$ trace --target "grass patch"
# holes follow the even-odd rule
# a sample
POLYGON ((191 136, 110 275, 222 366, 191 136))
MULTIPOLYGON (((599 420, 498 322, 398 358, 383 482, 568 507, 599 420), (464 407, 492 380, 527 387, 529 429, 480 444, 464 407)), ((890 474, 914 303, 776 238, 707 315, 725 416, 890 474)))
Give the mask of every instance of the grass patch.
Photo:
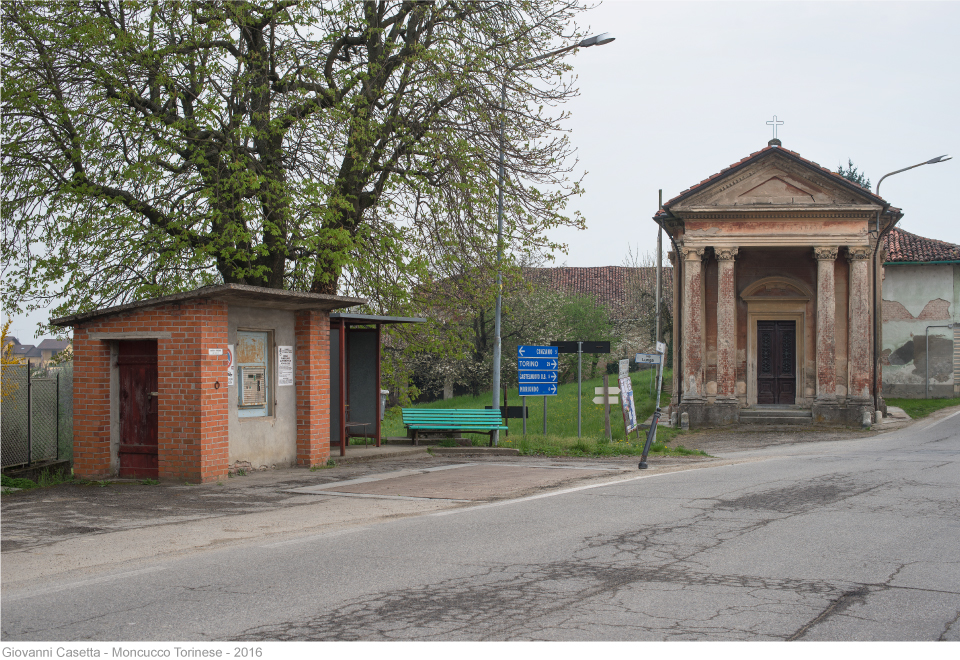
POLYGON ((0 478, 0 487, 9 488, 17 488, 26 490, 40 487, 39 484, 29 479, 23 478, 12 478, 6 475, 2 475, 0 478))
MULTIPOLYGON (((594 388, 601 387, 602 376, 582 382, 582 437, 577 437, 577 383, 559 385, 557 396, 547 397, 547 433, 543 434, 543 397, 528 397, 527 435, 523 436, 523 419, 509 419, 509 434, 501 432, 499 446, 518 449, 521 455, 564 456, 641 456, 646 437, 643 429, 638 436, 635 431, 626 437, 620 404, 611 405, 610 413, 612 440, 605 436, 604 407, 593 403, 594 388)), ((655 389, 650 378, 656 372, 651 370, 630 373, 638 418, 642 423, 655 411, 655 389)), ((650 451, 650 455, 708 455, 701 451, 671 445, 683 430, 659 426, 656 440, 650 451)), ((426 409, 482 409, 491 403, 490 392, 477 397, 462 396, 415 406, 426 409)), ((406 436, 400 406, 386 411, 382 428, 384 436, 406 436)), ((508 391, 507 399, 510 406, 523 404, 515 387, 508 391)), ((484 435, 473 440, 474 445, 485 446, 489 441, 484 435)), ((672 378, 671 370, 664 371, 663 382, 669 384, 672 378)), ((440 446, 456 446, 453 440, 440 440, 440 446)), ((669 392, 661 397, 661 406, 669 402, 669 392)), ((617 387, 616 378, 610 377, 610 387, 617 387)))
POLYGON ((72 474, 57 470, 56 472, 45 468, 38 476, 36 481, 24 478, 13 478, 6 475, 2 475, 1 487, 18 488, 25 490, 36 488, 44 488, 75 481, 72 474))
MULTIPOLYGON (((610 441, 603 439, 534 435, 526 435, 501 439, 500 446, 518 449, 521 455, 525 455, 589 457, 640 456, 646 439, 643 435, 638 439, 610 441)), ((707 455, 704 451, 688 449, 680 445, 676 447, 667 446, 671 440, 666 438, 658 431, 657 441, 651 445, 650 455, 668 456, 707 455)))
POLYGON ((916 419, 923 418, 936 411, 948 407, 960 405, 960 398, 936 399, 920 399, 890 398, 885 400, 887 404, 903 409, 911 418, 916 419))
MULTIPOLYGON (((577 383, 559 385, 557 396, 547 397, 547 436, 577 438, 577 383)), ((582 382, 582 437, 592 440, 601 440, 605 437, 604 406, 592 403, 595 387, 602 387, 602 375, 582 382)), ((641 423, 653 413, 655 406, 655 387, 651 383, 654 369, 630 373, 638 419, 641 423)), ((413 406, 425 409, 482 409, 491 403, 491 392, 486 392, 477 397, 463 396, 413 406)), ((529 434, 543 435, 543 397, 527 397, 528 410, 527 429, 529 434)), ((382 435, 395 437, 408 435, 403 425, 400 407, 394 407, 386 411, 382 427, 382 435)), ((620 404, 610 406, 611 429, 614 441, 626 441, 620 404)), ((508 421, 511 437, 522 435, 523 419, 512 419, 508 421)), ((507 397, 509 405, 514 406, 523 404, 516 388, 508 389, 507 397)), ((672 380, 672 372, 668 370, 664 372, 663 381, 669 390, 669 384, 672 380)), ((661 396, 661 405, 669 404, 669 392, 661 396)), ((610 376, 610 387, 617 387, 616 376, 610 376)), ((658 431, 658 439, 667 430, 662 427, 658 431)))
POLYGON ((310 467, 310 471, 313 472, 321 470, 328 469, 336 467, 336 463, 333 459, 329 459, 325 464, 317 464, 310 467))

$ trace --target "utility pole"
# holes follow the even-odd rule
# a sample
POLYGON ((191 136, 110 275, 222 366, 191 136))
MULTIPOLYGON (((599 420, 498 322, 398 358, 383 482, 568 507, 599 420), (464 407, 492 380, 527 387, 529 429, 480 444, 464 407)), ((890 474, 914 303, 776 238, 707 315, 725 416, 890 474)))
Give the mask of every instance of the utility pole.
MULTIPOLYGON (((662 284, 662 227, 658 227, 657 252, 656 277, 656 341, 662 342, 661 312, 662 284)), ((658 210, 662 210, 662 188, 659 192, 658 210)))

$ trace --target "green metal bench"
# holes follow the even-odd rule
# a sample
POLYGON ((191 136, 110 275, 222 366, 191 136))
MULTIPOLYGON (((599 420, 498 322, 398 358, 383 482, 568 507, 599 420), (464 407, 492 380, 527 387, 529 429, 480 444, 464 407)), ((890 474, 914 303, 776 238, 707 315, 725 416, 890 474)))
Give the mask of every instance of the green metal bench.
POLYGON ((498 410, 472 409, 413 409, 402 409, 403 422, 414 445, 418 445, 419 436, 420 432, 451 432, 482 433, 489 434, 491 447, 493 443, 493 432, 509 429, 504 423, 498 410))

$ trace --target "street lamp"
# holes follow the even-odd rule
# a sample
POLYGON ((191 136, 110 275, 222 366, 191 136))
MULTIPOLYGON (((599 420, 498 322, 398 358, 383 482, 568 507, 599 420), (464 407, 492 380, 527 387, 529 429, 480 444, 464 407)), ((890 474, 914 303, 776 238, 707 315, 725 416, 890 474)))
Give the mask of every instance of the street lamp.
MULTIPOLYGON (((501 269, 503 252, 503 216, 504 172, 504 146, 505 114, 507 95, 507 77, 505 73, 502 85, 501 102, 501 115, 499 145, 498 201, 497 209, 498 219, 497 252, 497 291, 495 317, 495 329, 492 383, 492 397, 493 409, 499 410, 500 406, 501 325, 502 295, 502 273, 501 269)), ((518 67, 575 49, 608 44, 616 39, 609 33, 602 33, 582 40, 576 44, 555 50, 538 56, 526 59, 508 68, 507 73, 518 67)), ((498 446, 499 432, 494 430, 494 444, 498 446)))
MULTIPOLYGON (((879 278, 880 269, 877 260, 877 256, 883 237, 880 230, 880 217, 881 209, 877 208, 876 225, 877 240, 873 255, 874 284, 873 301, 873 321, 874 339, 873 343, 874 379, 874 410, 879 410, 879 390, 880 386, 879 367, 880 352, 879 348, 880 336, 880 323, 878 317, 878 301, 880 285, 879 278)), ((886 174, 878 181, 875 194, 879 198, 880 185, 887 177, 907 171, 928 164, 935 164, 953 159, 945 154, 926 161, 895 171, 886 174)), ((893 227, 892 223, 883 234, 889 232, 893 227)))

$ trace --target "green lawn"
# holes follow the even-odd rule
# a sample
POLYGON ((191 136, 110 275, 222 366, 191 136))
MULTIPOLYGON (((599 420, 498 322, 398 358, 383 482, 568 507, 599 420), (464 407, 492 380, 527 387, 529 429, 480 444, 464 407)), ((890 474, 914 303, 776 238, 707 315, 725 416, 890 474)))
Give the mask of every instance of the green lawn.
MULTIPOLYGON (((577 437, 577 383, 560 385, 556 396, 547 397, 547 433, 543 435, 543 415, 544 397, 528 397, 527 435, 523 436, 522 419, 509 419, 509 434, 501 433, 500 446, 519 448, 522 454, 563 455, 640 455, 646 432, 642 431, 638 439, 636 430, 626 439, 620 404, 610 406, 612 442, 605 437, 604 407, 593 403, 594 387, 602 387, 602 377, 582 381, 582 438, 577 437)), ((650 377, 652 370, 631 373, 638 418, 642 423, 653 413, 655 406, 650 377)), ((491 395, 487 393, 479 397, 463 396, 416 406, 431 409, 480 409, 491 404, 491 395)), ((658 431, 656 445, 650 449, 652 453, 686 454, 701 453, 678 447, 667 447, 681 431, 660 427, 658 431)), ((406 436, 399 406, 386 411, 383 436, 406 436)), ((508 405, 521 405, 522 401, 515 387, 507 391, 508 405)), ((489 440, 483 435, 474 435, 474 444, 484 444, 489 440)), ((661 396, 661 408, 669 402, 669 393, 661 396)), ((670 384, 671 374, 669 370, 664 373, 664 382, 670 384)), ((612 374, 609 387, 617 387, 616 376, 612 374)))
POLYGON ((948 407, 960 405, 960 398, 938 399, 918 399, 896 398, 889 398, 885 400, 888 405, 897 407, 903 409, 911 418, 916 419, 924 417, 938 410, 948 407))

